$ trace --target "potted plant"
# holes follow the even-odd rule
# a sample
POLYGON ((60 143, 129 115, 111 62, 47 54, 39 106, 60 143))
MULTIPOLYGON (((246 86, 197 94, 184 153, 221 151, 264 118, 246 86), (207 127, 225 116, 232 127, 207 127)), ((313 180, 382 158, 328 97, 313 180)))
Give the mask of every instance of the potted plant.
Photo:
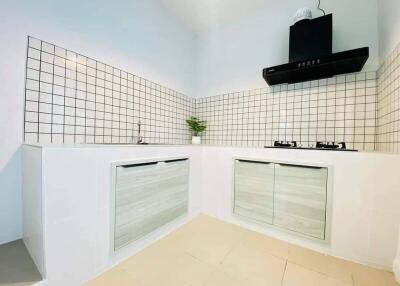
POLYGON ((187 124, 189 128, 192 132, 193 133, 192 140, 192 144, 201 144, 201 138, 199 135, 206 130, 207 126, 206 125, 206 121, 202 121, 200 120, 196 117, 190 117, 190 118, 186 120, 187 124))

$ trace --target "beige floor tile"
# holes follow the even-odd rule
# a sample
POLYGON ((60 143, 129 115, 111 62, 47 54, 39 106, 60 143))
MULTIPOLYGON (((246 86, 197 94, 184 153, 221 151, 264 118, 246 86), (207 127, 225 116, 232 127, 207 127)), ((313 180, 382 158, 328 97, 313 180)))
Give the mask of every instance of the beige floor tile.
POLYGON ((122 269, 128 273, 138 281, 144 284, 144 282, 149 282, 150 276, 159 276, 163 275, 162 270, 169 266, 170 262, 174 261, 179 254, 174 255, 167 253, 159 252, 158 256, 155 250, 151 250, 147 249, 121 263, 118 267, 122 269))
POLYGON ((241 281, 230 276, 222 271, 215 271, 205 283, 204 286, 244 286, 245 284, 241 281))
POLYGON ((337 279, 346 283, 352 283, 352 267, 353 263, 340 259, 300 247, 292 245, 289 249, 288 261, 304 267, 313 271, 321 273, 333 278, 337 279))
POLYGON ((185 226, 175 233, 171 235, 177 243, 181 249, 202 261, 214 265, 219 265, 227 254, 231 251, 234 246, 238 244, 246 231, 242 228, 231 224, 225 223, 216 219, 202 215, 201 216, 185 226))
POLYGON ((213 270, 211 266, 185 253, 177 254, 173 256, 167 255, 161 255, 157 256, 154 252, 143 253, 138 257, 134 257, 120 264, 120 267, 145 286, 157 285, 174 286, 188 285, 193 286, 199 286, 203 284, 211 274, 213 270))
POLYGON ((246 246, 265 251, 273 255, 286 259, 288 255, 291 244, 278 240, 253 231, 249 231, 245 233, 242 239, 242 243, 246 246))
POLYGON ((184 252, 184 248, 182 244, 182 240, 181 237, 172 233, 172 234, 160 240, 146 248, 140 252, 139 251, 138 256, 149 256, 153 255, 158 256, 162 255, 163 256, 174 256, 179 253, 183 253, 184 252))
POLYGON ((281 283, 285 267, 286 260, 272 255, 265 251, 247 247, 243 245, 240 245, 233 248, 233 249, 224 260, 221 266, 221 269, 232 277, 245 282, 244 285, 253 286, 264 285, 273 286, 277 286, 281 283))
POLYGON ((381 271, 298 247, 218 220, 207 216, 202 215, 189 223, 125 261, 110 271, 90 282, 87 286, 205 286, 281 286, 282 281, 284 286, 351 286, 355 281, 355 286, 399 286, 395 281, 392 273, 381 271))
POLYGON ((88 282, 85 286, 139 286, 144 286, 138 282, 130 275, 125 271, 117 267, 116 267, 100 276, 99 277, 88 282))
POLYGON ((335 279, 314 271, 305 268, 295 264, 288 262, 285 273, 283 281, 282 286, 351 286, 354 284, 351 282, 344 282, 340 280, 335 279))
POLYGON ((353 279, 356 286, 400 286, 395 280, 393 273, 381 270, 376 269, 358 264, 353 264, 353 279))
POLYGON ((218 219, 205 215, 201 215, 196 218, 178 230, 182 232, 188 232, 189 234, 193 234, 193 232, 198 233, 202 233, 203 231, 207 231, 222 235, 231 234, 243 235, 247 230, 243 228, 233 224, 227 223, 218 219))

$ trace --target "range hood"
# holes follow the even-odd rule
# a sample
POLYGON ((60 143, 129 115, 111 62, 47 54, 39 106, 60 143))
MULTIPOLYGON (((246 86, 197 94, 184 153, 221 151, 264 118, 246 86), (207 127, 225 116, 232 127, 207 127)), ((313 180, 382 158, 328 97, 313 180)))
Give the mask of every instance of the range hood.
POLYGON ((277 66, 266 68, 263 71, 263 77, 269 85, 273 85, 285 83, 296 83, 300 82, 327 78, 342 74, 357 72, 361 71, 369 56, 369 48, 367 47, 336 53, 332 53, 332 14, 309 20, 304 20, 295 24, 290 27, 290 36, 289 63, 277 66))

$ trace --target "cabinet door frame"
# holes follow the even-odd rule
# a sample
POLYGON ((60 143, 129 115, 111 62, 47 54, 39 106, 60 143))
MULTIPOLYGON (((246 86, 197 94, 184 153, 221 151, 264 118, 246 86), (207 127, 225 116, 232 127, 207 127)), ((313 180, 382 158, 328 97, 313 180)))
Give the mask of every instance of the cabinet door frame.
POLYGON ((187 196, 188 198, 188 202, 187 213, 166 224, 168 225, 180 219, 184 218, 188 216, 190 211, 191 194, 190 187, 191 178, 190 165, 190 155, 180 155, 182 156, 162 157, 154 157, 142 159, 124 160, 120 160, 111 162, 110 171, 110 204, 109 221, 110 219, 109 228, 109 237, 110 239, 109 248, 110 246, 109 255, 111 258, 116 255, 126 253, 136 245, 140 244, 145 241, 154 234, 152 233, 147 234, 131 244, 116 250, 115 249, 115 222, 116 200, 117 168, 123 166, 142 164, 157 162, 161 162, 179 160, 188 160, 188 192, 187 196))
POLYGON ((292 161, 278 160, 266 157, 258 158, 254 157, 250 157, 232 156, 231 197, 230 209, 232 218, 240 223, 242 222, 251 224, 255 226, 264 228, 282 233, 287 234, 295 238, 304 238, 309 241, 312 241, 325 246, 330 245, 331 239, 332 214, 333 198, 332 194, 333 190, 334 167, 331 165, 317 162, 299 161, 292 161), (313 167, 323 168, 327 168, 327 182, 326 205, 325 237, 324 240, 309 236, 273 225, 256 221, 239 216, 234 213, 235 179, 235 160, 241 160, 277 164, 282 164, 313 167))

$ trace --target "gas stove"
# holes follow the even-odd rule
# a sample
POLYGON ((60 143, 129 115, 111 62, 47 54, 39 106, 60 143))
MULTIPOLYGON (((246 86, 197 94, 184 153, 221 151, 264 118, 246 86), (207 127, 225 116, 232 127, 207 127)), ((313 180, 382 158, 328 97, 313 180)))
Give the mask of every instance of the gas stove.
POLYGON ((313 145, 305 146, 303 146, 296 141, 286 141, 288 142, 280 141, 275 141, 273 146, 266 146, 263 148, 273 148, 292 149, 313 150, 321 150, 342 151, 356 151, 358 150, 351 149, 347 149, 346 143, 344 142, 337 143, 333 142, 317 142, 313 145))

